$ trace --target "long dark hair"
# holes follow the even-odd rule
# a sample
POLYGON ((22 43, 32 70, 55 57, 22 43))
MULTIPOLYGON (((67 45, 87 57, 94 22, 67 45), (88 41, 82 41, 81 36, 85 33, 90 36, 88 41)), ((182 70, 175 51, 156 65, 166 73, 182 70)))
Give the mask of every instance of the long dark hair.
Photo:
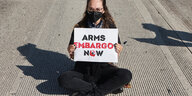
MULTIPOLYGON (((110 26, 111 25, 116 26, 114 21, 110 13, 109 12, 108 8, 106 4, 106 0, 101 0, 103 3, 102 2, 104 10, 105 11, 102 17, 103 23, 103 28, 109 28, 110 26)), ((77 27, 81 27, 86 28, 87 26, 87 22, 88 18, 87 11, 89 3, 91 0, 87 0, 87 5, 82 19, 79 23, 74 26, 77 27)))

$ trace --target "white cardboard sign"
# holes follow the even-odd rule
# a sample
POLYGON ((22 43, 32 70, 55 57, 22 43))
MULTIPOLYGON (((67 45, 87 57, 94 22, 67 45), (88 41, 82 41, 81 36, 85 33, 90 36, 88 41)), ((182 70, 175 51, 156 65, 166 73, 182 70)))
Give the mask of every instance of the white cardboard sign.
POLYGON ((116 51, 115 52, 115 48, 114 44, 118 42, 118 29, 110 29, 92 28, 75 28, 74 31, 74 44, 76 45, 76 49, 74 53, 74 61, 80 61, 97 62, 118 62, 118 55, 116 51))

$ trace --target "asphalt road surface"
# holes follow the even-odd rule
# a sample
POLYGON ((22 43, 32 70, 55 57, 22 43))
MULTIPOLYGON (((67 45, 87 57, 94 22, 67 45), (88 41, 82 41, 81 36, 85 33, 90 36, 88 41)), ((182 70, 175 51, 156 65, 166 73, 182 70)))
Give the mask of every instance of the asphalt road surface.
MULTIPOLYGON (((117 95, 109 94, 109 96, 192 96, 192 4, 191 0, 106 0, 111 13, 115 20, 118 27, 121 40, 123 47, 123 51, 120 56, 117 66, 131 70, 133 74, 133 78, 131 82, 132 88, 124 89, 123 93, 117 95)), ((66 49, 67 49, 68 44, 73 27, 82 17, 85 10, 86 0, 0 0, 0 92, 1 96, 56 96, 54 95, 63 96, 68 96, 70 91, 60 88, 57 83, 57 77, 63 72, 73 69, 75 63, 70 59, 66 49)))

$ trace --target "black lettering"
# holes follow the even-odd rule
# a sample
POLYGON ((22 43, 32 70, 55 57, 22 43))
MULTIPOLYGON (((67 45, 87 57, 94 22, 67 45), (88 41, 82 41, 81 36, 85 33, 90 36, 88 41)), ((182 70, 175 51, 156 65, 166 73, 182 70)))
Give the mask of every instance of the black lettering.
POLYGON ((100 40, 100 35, 96 36, 94 34, 94 41, 98 40, 99 42, 100 40))
POLYGON ((82 41, 86 40, 87 41, 97 41, 95 40, 100 41, 105 41, 105 35, 97 35, 99 36, 91 35, 86 36, 88 35, 84 35, 82 39, 82 41))
POLYGON ((87 36, 85 34, 82 40, 82 41, 87 40, 88 40, 87 36))
POLYGON ((87 39, 93 41, 93 36, 92 35, 88 35, 89 38, 87 39))
POLYGON ((105 35, 101 35, 101 41, 105 41, 105 35))
POLYGON ((84 56, 89 56, 89 50, 85 51, 84 49, 84 56))
POLYGON ((96 51, 97 55, 98 56, 102 56, 103 55, 103 51, 96 51))

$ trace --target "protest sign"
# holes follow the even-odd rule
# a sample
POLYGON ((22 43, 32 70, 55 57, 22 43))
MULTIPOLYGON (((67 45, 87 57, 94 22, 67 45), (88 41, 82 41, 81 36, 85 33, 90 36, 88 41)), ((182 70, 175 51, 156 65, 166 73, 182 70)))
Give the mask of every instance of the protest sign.
POLYGON ((74 43, 76 47, 76 49, 74 53, 74 61, 80 61, 97 62, 118 62, 118 55, 116 51, 115 52, 115 48, 114 44, 118 42, 118 29, 109 29, 91 28, 75 28, 74 31, 74 43))

